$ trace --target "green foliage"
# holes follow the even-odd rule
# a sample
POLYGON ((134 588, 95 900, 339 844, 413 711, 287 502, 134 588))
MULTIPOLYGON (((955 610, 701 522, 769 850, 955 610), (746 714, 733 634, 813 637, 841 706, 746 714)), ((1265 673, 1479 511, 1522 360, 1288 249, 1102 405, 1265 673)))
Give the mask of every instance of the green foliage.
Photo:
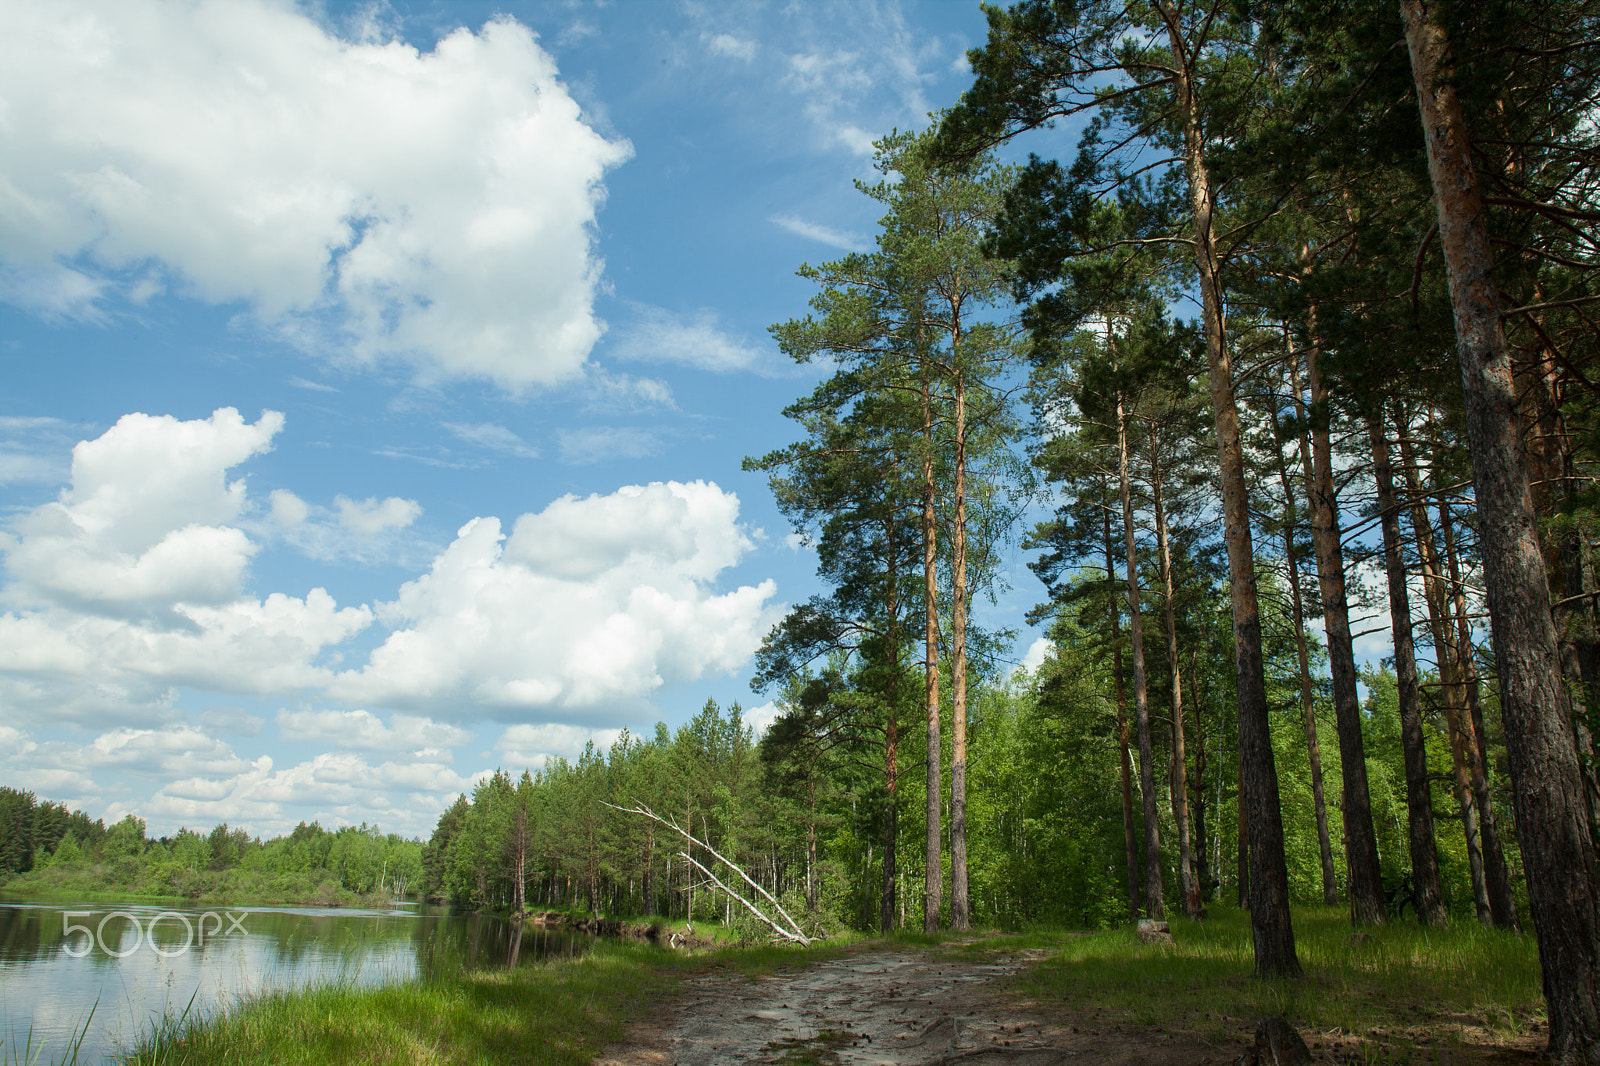
POLYGON ((71 836, 92 849, 98 847, 107 831, 100 821, 91 822, 83 812, 69 810, 64 803, 39 802, 31 791, 0 787, 0 883, 4 883, 9 876, 28 872, 59 848, 64 838, 71 836))
MULTIPOLYGON (((376 826, 345 827, 333 832, 302 823, 290 834, 263 841, 224 823, 203 834, 184 827, 171 837, 147 839, 143 820, 130 814, 108 829, 77 811, 63 817, 61 804, 35 804, 33 810, 46 812, 41 822, 71 829, 52 839, 47 831, 31 838, 51 841, 26 870, 4 882, 7 892, 22 895, 106 895, 265 902, 304 902, 333 904, 386 899, 416 891, 422 880, 422 842, 382 833, 376 826)), ((24 810, 33 795, 0 788, 0 811, 8 801, 24 810)))
MULTIPOLYGON (((770 817, 783 801, 764 790, 755 740, 738 703, 724 709, 712 701, 674 734, 661 727, 648 740, 625 733, 606 751, 590 744, 575 762, 559 758, 516 782, 501 770, 447 808, 421 855, 424 893, 433 898, 481 909, 575 909, 612 916, 667 915, 700 921, 729 919, 734 911, 719 891, 707 888, 681 855, 686 843, 661 826, 614 808, 641 804, 691 829, 695 836, 755 875, 774 893, 792 885, 799 864, 787 846, 794 836, 783 829, 792 823, 770 817)), ((696 847, 693 857, 709 866, 715 860, 696 847)))
POLYGON ((53 854, 47 858, 44 864, 47 868, 66 870, 80 869, 86 865, 87 858, 75 837, 68 835, 61 840, 53 854))

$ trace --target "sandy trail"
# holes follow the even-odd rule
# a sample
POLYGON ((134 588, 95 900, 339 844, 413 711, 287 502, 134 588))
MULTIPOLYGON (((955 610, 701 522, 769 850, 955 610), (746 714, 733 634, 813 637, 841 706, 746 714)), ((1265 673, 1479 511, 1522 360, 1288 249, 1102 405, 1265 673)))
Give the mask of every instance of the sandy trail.
POLYGON ((741 977, 715 975, 692 979, 669 1015, 636 1026, 625 1043, 612 1045, 596 1060, 596 1066, 931 1066, 1048 1066, 1067 1063, 1100 1066, 1140 1063, 1162 1066, 1229 1062, 1233 1057, 1208 1044, 1118 1032, 1081 1018, 1051 1020, 1034 1014, 1003 989, 1003 980, 1047 953, 1024 952, 980 962, 909 951, 880 949, 846 954, 797 972, 766 976, 753 983, 741 977))

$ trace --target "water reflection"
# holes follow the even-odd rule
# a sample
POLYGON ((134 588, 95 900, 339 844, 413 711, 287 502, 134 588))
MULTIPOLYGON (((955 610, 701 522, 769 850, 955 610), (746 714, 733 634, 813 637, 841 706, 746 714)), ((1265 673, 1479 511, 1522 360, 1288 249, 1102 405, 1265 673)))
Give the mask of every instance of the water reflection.
POLYGON ((119 904, 43 904, 0 901, 0 1063, 18 1057, 31 1032, 35 1049, 45 1043, 44 1063, 65 1052, 94 1010, 79 1062, 97 1062, 126 1045, 165 1012, 181 1013, 192 1000, 194 1011, 205 1013, 245 995, 335 980, 364 985, 445 976, 468 970, 526 965, 548 957, 581 955, 592 944, 588 935, 527 929, 499 918, 454 914, 444 908, 412 907, 383 910, 119 904))

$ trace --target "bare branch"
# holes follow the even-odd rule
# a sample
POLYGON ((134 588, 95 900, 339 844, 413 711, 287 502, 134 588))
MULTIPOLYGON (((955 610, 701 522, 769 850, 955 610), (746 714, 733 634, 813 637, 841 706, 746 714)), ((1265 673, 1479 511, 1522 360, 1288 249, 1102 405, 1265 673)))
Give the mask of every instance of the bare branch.
MULTIPOLYGON (((798 924, 772 895, 741 868, 723 856, 708 844, 698 839, 670 818, 665 819, 640 803, 631 808, 625 808, 607 802, 602 805, 626 813, 635 814, 648 818, 677 832, 693 845, 699 846, 736 873, 747 883, 769 901, 791 928, 792 933, 782 933, 789 939, 802 943, 810 943, 813 939, 805 935, 798 924)), ((752 906, 752 910, 769 923, 774 924, 752 906)), ((751 906, 748 902, 725 888, 729 894, 751 906)), ((689 857, 690 861, 703 870, 696 861, 689 857)))
MULTIPOLYGON (((712 872, 686 852, 680 852, 679 855, 699 870, 713 883, 731 898, 739 901, 759 920, 771 928, 777 936, 786 940, 803 944, 810 943, 810 939, 803 934, 791 932, 784 929, 747 899, 731 889, 715 876, 712 872)), ((644 813, 637 810, 628 813, 644 813)))

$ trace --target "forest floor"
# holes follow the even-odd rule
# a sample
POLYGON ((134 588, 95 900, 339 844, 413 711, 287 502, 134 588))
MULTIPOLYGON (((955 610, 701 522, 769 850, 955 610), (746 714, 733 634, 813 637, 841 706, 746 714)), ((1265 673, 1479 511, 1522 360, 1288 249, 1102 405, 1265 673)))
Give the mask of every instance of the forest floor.
MULTIPOLYGON (((1060 979, 1038 980, 1037 967, 1060 951, 1018 945, 1016 940, 972 937, 930 946, 867 944, 801 969, 753 976, 712 972, 684 979, 679 995, 661 1010, 632 1023, 624 1040, 607 1046, 594 1066, 1085 1066, 1234 1064, 1254 1041, 1255 1005, 1239 1004, 1239 1014, 1195 1011, 1189 1002, 1166 1002, 1158 987, 1136 1011, 1091 993, 1064 992, 1060 979)), ((1537 1061, 1542 1042, 1536 1035, 1470 1031, 1445 1019, 1431 1027, 1357 1033, 1303 1026, 1301 1031, 1317 1063, 1456 1063, 1486 1066, 1537 1061)))

